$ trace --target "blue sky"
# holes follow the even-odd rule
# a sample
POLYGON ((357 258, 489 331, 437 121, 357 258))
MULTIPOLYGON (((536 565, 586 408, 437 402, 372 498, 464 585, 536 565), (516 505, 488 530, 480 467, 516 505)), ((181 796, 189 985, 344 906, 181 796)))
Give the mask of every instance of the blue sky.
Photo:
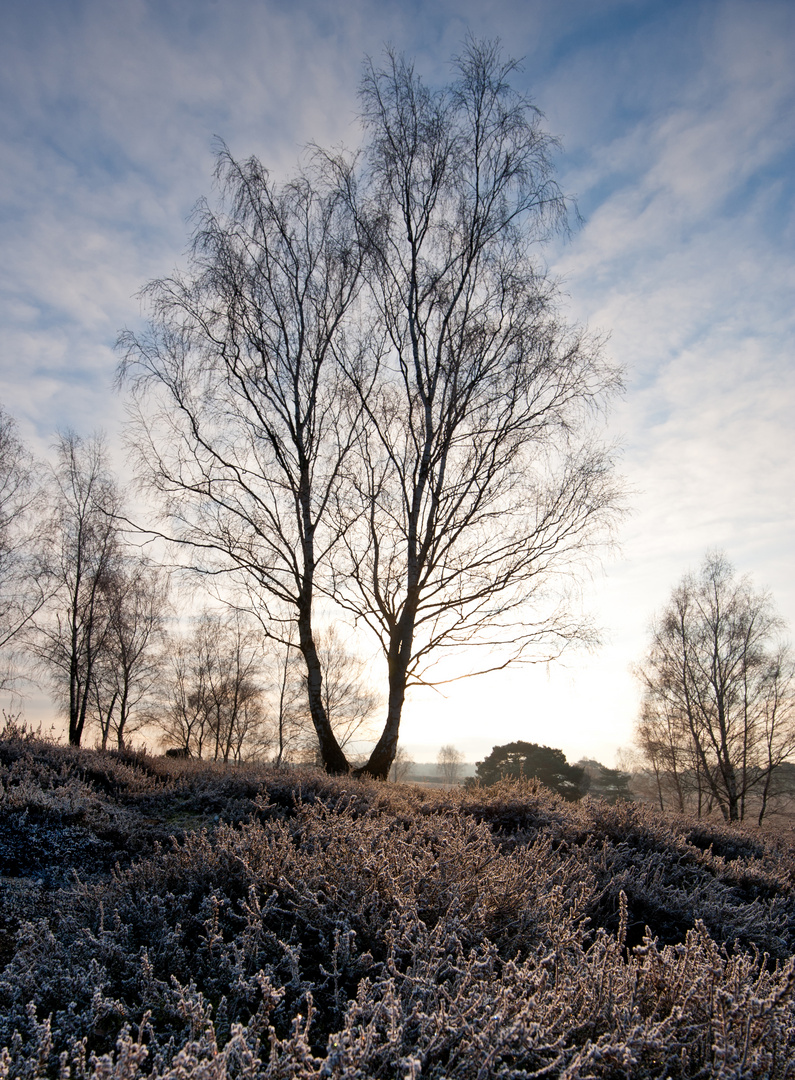
POLYGON ((563 140, 557 171, 564 190, 576 195, 583 222, 567 242, 558 242, 546 253, 553 271, 564 279, 569 316, 609 335, 608 353, 627 368, 627 394, 610 419, 610 435, 623 441, 623 470, 634 493, 620 552, 585 589, 585 600, 606 632, 603 650, 556 667, 537 669, 415 696, 405 715, 404 738, 416 757, 434 756, 440 743, 455 742, 472 758, 509 739, 525 738, 611 761, 617 746, 629 743, 638 698, 628 667, 642 655, 649 619, 685 570, 698 564, 708 547, 722 547, 737 567, 771 590, 784 617, 795 624, 795 438, 795 267, 795 5, 789 0, 509 0, 420 3, 220 0, 5 0, 0 59, 0 400, 18 418, 23 435, 45 456, 56 428, 106 429, 122 475, 124 398, 112 392, 117 331, 140 324, 139 287, 179 265, 187 242, 189 209, 211 186, 213 136, 221 136, 237 156, 256 154, 276 173, 287 171, 306 142, 356 144, 356 91, 362 58, 389 43, 413 56, 429 81, 443 80, 465 33, 501 38, 508 53, 525 59, 518 81, 546 115, 548 128, 563 140))

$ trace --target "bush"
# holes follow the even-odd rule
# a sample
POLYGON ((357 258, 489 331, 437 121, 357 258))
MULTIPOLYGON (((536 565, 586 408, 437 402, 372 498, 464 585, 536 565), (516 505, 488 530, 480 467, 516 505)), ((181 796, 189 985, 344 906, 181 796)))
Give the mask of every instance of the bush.
POLYGON ((0 744, 0 810, 71 830, 58 874, 42 875, 54 854, 43 844, 3 880, 0 939, 0 1075, 12 1078, 71 1075, 80 1080, 237 1077, 602 1077, 790 1076, 795 1058, 793 851, 729 827, 664 819, 647 807, 586 799, 573 806, 532 781, 502 782, 488 789, 436 792, 271 768, 229 769, 151 758, 130 763, 87 751, 13 741, 0 744))
POLYGON ((584 767, 569 765, 562 750, 523 741, 517 741, 509 744, 494 747, 491 752, 482 762, 478 762, 476 769, 477 780, 484 785, 491 785, 505 778, 536 778, 552 791, 571 801, 581 798, 588 788, 590 781, 584 767))

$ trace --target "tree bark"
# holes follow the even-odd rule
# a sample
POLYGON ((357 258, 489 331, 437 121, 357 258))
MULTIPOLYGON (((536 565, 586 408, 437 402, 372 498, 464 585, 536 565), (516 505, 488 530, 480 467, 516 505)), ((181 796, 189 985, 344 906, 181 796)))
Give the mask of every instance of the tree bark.
POLYGON ((311 612, 308 604, 303 604, 298 616, 299 647, 306 663, 307 673, 307 690, 310 713, 317 737, 323 766, 327 772, 333 775, 343 775, 350 772, 350 766, 344 753, 338 743, 331 726, 323 703, 322 682, 322 670, 312 632, 311 612))

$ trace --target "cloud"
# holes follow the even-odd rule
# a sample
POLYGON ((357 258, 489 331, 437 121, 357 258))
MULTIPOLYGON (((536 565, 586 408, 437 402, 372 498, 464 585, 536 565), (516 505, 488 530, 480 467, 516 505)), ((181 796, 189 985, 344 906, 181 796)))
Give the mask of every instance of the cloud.
MULTIPOLYGON (((729 4, 701 42, 705 66, 681 88, 678 102, 667 101, 614 143, 596 149, 580 176, 597 189, 608 175, 619 177, 556 266, 567 278, 576 311, 597 326, 612 328, 611 350, 629 369, 629 398, 617 417, 626 432, 628 467, 666 513, 666 534, 691 550, 709 527, 731 540, 759 530, 762 522, 777 521, 791 538, 791 520, 782 509, 793 472, 786 450, 795 395, 790 358, 795 327, 790 300, 795 279, 788 239, 793 224, 791 202, 776 234, 771 229, 767 174, 792 148, 780 117, 795 104, 795 83, 773 24, 745 39, 741 62, 729 44, 742 38, 748 12, 729 4)), ((644 523, 654 511, 650 505, 640 510, 644 523)))

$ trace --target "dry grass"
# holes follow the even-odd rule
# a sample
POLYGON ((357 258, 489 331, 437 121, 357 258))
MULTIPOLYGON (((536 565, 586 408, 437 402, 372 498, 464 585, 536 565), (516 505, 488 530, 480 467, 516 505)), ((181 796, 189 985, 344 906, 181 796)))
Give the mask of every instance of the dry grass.
POLYGON ((72 750, 16 736, 0 742, 0 1048, 0 1075, 16 1078, 209 1078, 433 1077, 782 1077, 795 1075, 793 850, 786 840, 686 819, 665 819, 646 806, 564 803, 534 783, 503 783, 488 789, 440 791, 329 778, 317 772, 222 768, 165 759, 72 750))

